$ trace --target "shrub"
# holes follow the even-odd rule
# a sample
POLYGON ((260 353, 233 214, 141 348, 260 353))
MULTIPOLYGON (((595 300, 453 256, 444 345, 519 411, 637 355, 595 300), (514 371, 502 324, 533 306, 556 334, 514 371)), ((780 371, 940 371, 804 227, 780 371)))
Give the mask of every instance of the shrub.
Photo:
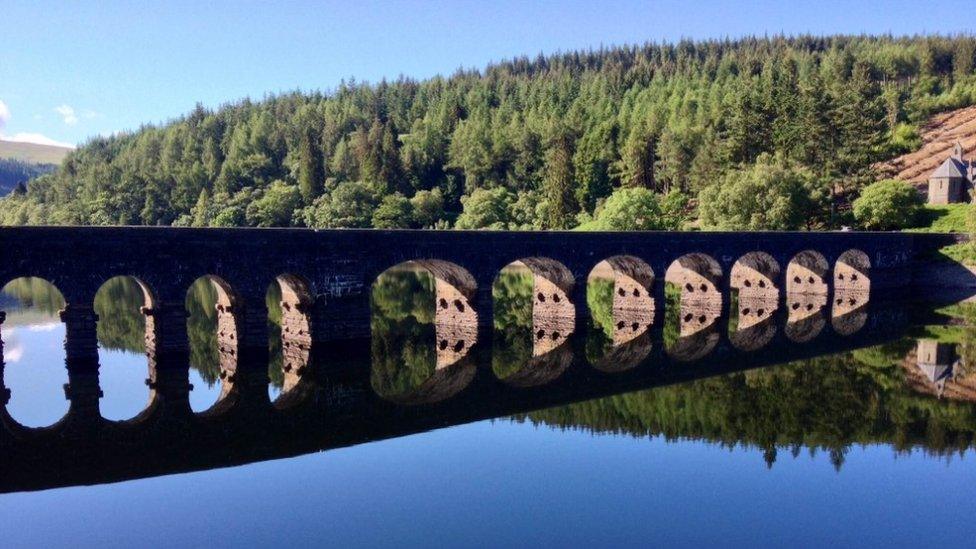
POLYGON ((883 180, 865 187, 860 197, 853 202, 853 213, 858 223, 867 230, 894 230, 912 226, 915 222, 922 206, 922 198, 913 186, 903 181, 895 180, 883 180))

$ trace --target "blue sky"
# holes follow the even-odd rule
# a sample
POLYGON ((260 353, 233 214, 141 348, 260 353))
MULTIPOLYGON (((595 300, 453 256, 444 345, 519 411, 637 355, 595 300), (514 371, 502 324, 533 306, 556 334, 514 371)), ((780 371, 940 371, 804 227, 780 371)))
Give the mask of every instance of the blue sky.
POLYGON ((197 101, 212 107, 244 97, 297 89, 331 89, 344 78, 372 81, 404 75, 420 78, 449 73, 460 67, 479 68, 492 61, 513 57, 636 42, 784 33, 972 33, 976 24, 965 16, 965 1, 811 2, 770 1, 724 2, 710 0, 565 2, 467 1, 439 2, 374 1, 324 2, 115 1, 59 2, 0 0, 0 138, 78 143, 90 136, 135 128, 143 123, 164 121, 189 111, 197 101))

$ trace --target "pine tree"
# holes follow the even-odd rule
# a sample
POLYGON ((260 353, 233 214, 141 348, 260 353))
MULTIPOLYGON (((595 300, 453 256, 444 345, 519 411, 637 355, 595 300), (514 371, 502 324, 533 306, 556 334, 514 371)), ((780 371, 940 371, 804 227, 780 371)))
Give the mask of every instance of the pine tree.
POLYGON ((205 227, 209 225, 209 218, 210 196, 206 188, 201 191, 197 201, 191 212, 193 227, 205 227))
POLYGON ((309 204, 322 193, 325 176, 322 154, 319 148, 320 137, 310 124, 303 129, 298 148, 298 179, 299 187, 304 203, 309 204))
POLYGON ((546 152, 545 169, 543 184, 544 194, 548 203, 548 212, 547 227, 555 229, 566 229, 573 225, 574 217, 578 209, 574 194, 573 153, 573 145, 572 138, 567 129, 557 126, 553 131, 549 146, 546 152))

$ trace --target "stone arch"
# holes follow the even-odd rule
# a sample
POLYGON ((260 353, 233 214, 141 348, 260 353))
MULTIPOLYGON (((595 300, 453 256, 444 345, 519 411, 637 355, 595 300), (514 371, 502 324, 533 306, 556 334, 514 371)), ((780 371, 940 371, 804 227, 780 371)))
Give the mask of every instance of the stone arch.
POLYGON ((474 371, 466 358, 477 340, 478 315, 473 306, 477 289, 476 281, 467 270, 451 262, 433 259, 407 261, 384 271, 373 284, 373 367, 371 381, 378 394, 388 400, 404 404, 430 403, 448 398, 465 387, 473 377, 474 371), (402 292, 401 286, 413 287, 429 285, 430 301, 424 297, 419 304, 402 295, 384 295, 389 292, 402 292), (396 301, 402 298, 410 310, 391 316, 383 314, 390 307, 397 308, 396 301), (402 355, 407 344, 424 350, 409 357, 402 355), (423 273, 431 278, 417 277, 415 273, 423 273), (413 319, 402 320, 404 313, 413 319))
MULTIPOLYGON (((241 308, 242 302, 237 292, 221 277, 214 275, 205 275, 195 280, 191 288, 200 283, 213 292, 206 297, 213 300, 212 312, 202 311, 206 314, 212 314, 207 323, 214 331, 213 340, 209 340, 209 334, 199 334, 207 336, 207 343, 213 347, 209 349, 191 349, 191 365, 201 371, 201 377, 213 376, 220 385, 216 403, 203 413, 208 414, 216 414, 233 405, 237 378, 238 362, 241 348, 240 341, 240 332, 242 328, 241 308), (200 362, 193 364, 194 359, 200 362)), ((193 322, 193 311, 189 312, 188 325, 193 322)), ((212 304, 207 302, 202 304, 205 308, 212 304)))
POLYGON ((870 273, 871 263, 869 256, 863 251, 856 249, 849 249, 839 256, 834 267, 834 285, 835 291, 844 291, 869 292, 871 287, 870 273))
POLYGON ((101 416, 110 421, 125 422, 136 419, 151 406, 156 395, 153 386, 153 359, 146 362, 145 369, 126 367, 127 361, 111 360, 112 352, 154 355, 157 339, 157 320, 154 310, 157 300, 153 291, 145 281, 130 275, 118 275, 105 280, 94 294, 92 306, 97 319, 96 328, 99 344, 99 372, 105 390, 100 406, 101 416), (133 401, 134 392, 149 385, 149 400, 133 401))
POLYGON ((10 303, 0 314, 0 402, 3 422, 13 431, 23 434, 48 432, 66 420, 70 407, 62 387, 70 382, 69 373, 65 368, 66 351, 59 351, 62 361, 41 358, 33 365, 30 336, 45 337, 52 332, 47 329, 58 330, 65 329, 61 313, 66 307, 65 296, 55 284, 41 277, 24 276, 11 279, 0 286, 0 294, 4 299, 1 303, 10 303), (54 382, 37 387, 40 372, 34 369, 38 366, 54 374, 54 382))
POLYGON ((590 311, 596 326, 610 333, 613 346, 621 345, 641 336, 651 327, 654 318, 655 306, 653 293, 654 275, 653 269, 644 261, 632 256, 621 255, 611 257, 600 262, 590 272, 587 281, 587 299, 590 311))
POLYGON ((465 269, 458 265, 447 261, 434 259, 423 259, 404 262, 385 270, 380 276, 399 270, 423 270, 433 277, 434 281, 435 323, 457 324, 462 323, 477 323, 477 313, 472 305, 477 289, 477 283, 473 276, 465 269))
POLYGON ((720 338, 716 330, 716 324, 721 315, 723 303, 722 295, 719 289, 722 276, 722 270, 718 262, 706 254, 692 253, 678 258, 669 266, 665 275, 666 287, 666 296, 670 296, 666 307, 665 347, 668 354, 678 360, 686 361, 695 360, 708 354, 715 346, 720 338), (677 332, 669 337, 670 332, 677 332), (678 326, 671 326, 674 322, 678 326))
POLYGON ((665 277, 666 283, 671 284, 680 288, 683 300, 687 297, 697 300, 721 300, 720 285, 723 273, 720 264, 709 255, 701 253, 691 253, 680 257, 671 263, 666 272, 665 277))
POLYGON ((813 250, 804 250, 795 255, 790 261, 787 267, 787 276, 786 289, 788 295, 822 295, 826 296, 828 292, 827 277, 829 269, 829 263, 823 255, 813 250))
MULTIPOLYGON (((106 322, 105 314, 115 314, 119 311, 108 311, 104 309, 104 303, 99 303, 99 297, 103 291, 112 291, 130 293, 135 289, 140 296, 140 303, 136 309, 144 319, 143 350, 149 350, 154 347, 156 338, 156 329, 153 314, 157 301, 155 294, 148 284, 139 278, 131 275, 118 275, 105 280, 96 292, 94 306, 99 317, 99 322, 106 322), (112 288, 113 284, 117 284, 116 288, 112 288), (132 286, 127 288, 126 283, 132 286)), ((117 295, 112 297, 115 303, 119 303, 120 299, 125 300, 131 299, 132 295, 122 296, 117 295)))
POLYGON ((575 280, 568 268, 558 261, 543 257, 530 257, 517 260, 512 265, 525 267, 533 276, 533 317, 538 316, 544 318, 575 318, 575 309, 571 300, 575 280))
POLYGON ((548 258, 532 257, 520 259, 509 264, 497 276, 493 285, 494 315, 493 369, 500 379, 517 386, 537 385, 557 378, 569 364, 561 360, 562 352, 550 355, 565 346, 575 329, 575 307, 571 300, 575 281, 571 272, 559 262, 548 258))
POLYGON ((755 250, 744 255, 735 262, 730 274, 730 284, 735 305, 732 312, 734 317, 730 324, 729 334, 730 342, 738 349, 748 351, 759 349, 771 340, 776 331, 774 316, 779 307, 779 293, 778 282, 781 271, 778 262, 769 254, 755 250))
MULTIPOLYGON (((269 315, 274 305, 280 313, 279 323, 280 353, 281 362, 279 366, 282 376, 282 385, 280 394, 273 404, 279 408, 287 407, 301 401, 295 396, 299 394, 310 365, 314 329, 312 315, 315 298, 310 284, 302 276, 286 273, 276 277, 273 285, 277 285, 280 298, 277 304, 269 303, 269 315)), ((276 363, 277 357, 271 363, 276 363)))
POLYGON ((730 275, 730 286, 741 294, 753 294, 766 298, 778 299, 778 281, 781 271, 779 263, 770 254, 760 251, 754 251, 745 254, 734 263, 730 275))
POLYGON ((787 268, 786 285, 787 321, 785 332, 789 340, 800 343, 810 341, 820 333, 826 322, 822 312, 827 303, 829 290, 827 279, 830 264, 823 255, 814 250, 804 250, 795 255, 790 261, 787 268))

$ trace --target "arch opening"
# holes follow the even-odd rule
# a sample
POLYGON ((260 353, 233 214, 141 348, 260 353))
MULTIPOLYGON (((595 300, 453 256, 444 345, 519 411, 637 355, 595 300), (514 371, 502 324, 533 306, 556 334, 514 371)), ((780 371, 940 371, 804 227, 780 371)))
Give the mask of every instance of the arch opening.
POLYGON ((823 310, 827 305, 829 290, 827 282, 829 263, 823 255, 813 250, 804 250, 795 255, 788 264, 786 276, 786 287, 787 321, 785 332, 790 340, 800 343, 810 341, 820 333, 825 325, 823 310))
POLYGON ((604 372, 622 371, 635 367, 647 357, 651 350, 649 331, 653 323, 655 311, 653 269, 641 259, 631 256, 613 256, 597 264, 588 275, 586 295, 591 324, 586 341, 586 354, 591 365, 604 372))
POLYGON ((836 292, 858 292, 869 293, 871 286, 870 272, 871 268, 871 260, 865 252, 855 249, 851 249, 842 253, 838 258, 834 267, 834 286, 836 292))
POLYGON ((153 308, 155 301, 152 291, 144 282, 133 276, 116 276, 105 281, 96 292, 93 305, 97 318, 97 333, 99 344, 99 381, 104 395, 100 402, 101 413, 104 418, 115 421, 125 420, 135 417, 148 407, 152 397, 145 389, 147 376, 151 374, 146 356, 147 349, 152 347, 154 339, 152 317, 144 314, 153 308))
POLYGON ((190 354, 190 383, 193 388, 189 396, 191 408, 194 412, 208 411, 232 396, 237 368, 239 322, 236 314, 241 300, 227 282, 214 275, 206 275, 195 280, 188 290, 186 298, 187 320, 187 330, 190 354))
POLYGON ((303 380, 309 372, 313 339, 312 312, 315 299, 309 283, 300 276, 286 273, 278 276, 269 286, 265 298, 268 315, 269 350, 269 398, 278 408, 297 399, 292 398, 299 390, 303 380))
POLYGON ((664 336, 666 352, 675 359, 683 361, 697 360, 709 354, 718 342, 717 322, 722 313, 723 299, 719 289, 723 272, 718 262, 706 254, 692 252, 673 261, 665 273, 665 317, 664 336))
POLYGON ((781 273, 779 264, 771 255, 760 251, 754 251, 746 254, 737 260, 733 266, 730 275, 730 305, 729 338, 732 345, 741 350, 750 351, 756 350, 766 345, 776 333, 775 317, 779 307, 779 292, 778 281, 781 273))
POLYGON ((827 278, 829 263, 823 255, 813 250, 804 250, 795 255, 790 261, 787 267, 787 294, 794 295, 827 295, 828 291, 827 278))
POLYGON ((834 267, 834 292, 831 310, 831 324, 835 331, 843 336, 851 335, 863 328, 867 319, 867 312, 866 308, 870 299, 871 281, 870 277, 871 265, 870 259, 867 254, 860 250, 850 249, 840 255, 834 267))
POLYGON ((386 270, 374 282, 371 295, 372 366, 371 383, 375 391, 385 399, 405 404, 429 403, 449 398, 467 386, 474 374, 474 365, 467 358, 477 339, 477 314, 472 303, 477 289, 473 276, 460 266, 441 260, 416 260, 403 263, 386 270))
POLYGON ((0 289, 0 308, 7 314, 0 327, 1 350, 0 361, 0 396, 7 401, 5 406, 0 406, 5 420, 21 426, 35 428, 54 425, 68 413, 69 405, 62 387, 69 381, 65 366, 66 356, 63 345, 66 331, 58 313, 65 308, 65 297, 50 281, 34 277, 22 277, 10 281, 0 289))
POLYGON ((494 328, 492 366, 495 376, 507 383, 518 386, 531 386, 544 384, 559 377, 572 361, 572 354, 567 343, 575 329, 575 307, 571 300, 575 282, 572 273, 558 261, 541 257, 531 257, 517 260, 504 267, 496 277, 492 290, 494 305, 494 328))

